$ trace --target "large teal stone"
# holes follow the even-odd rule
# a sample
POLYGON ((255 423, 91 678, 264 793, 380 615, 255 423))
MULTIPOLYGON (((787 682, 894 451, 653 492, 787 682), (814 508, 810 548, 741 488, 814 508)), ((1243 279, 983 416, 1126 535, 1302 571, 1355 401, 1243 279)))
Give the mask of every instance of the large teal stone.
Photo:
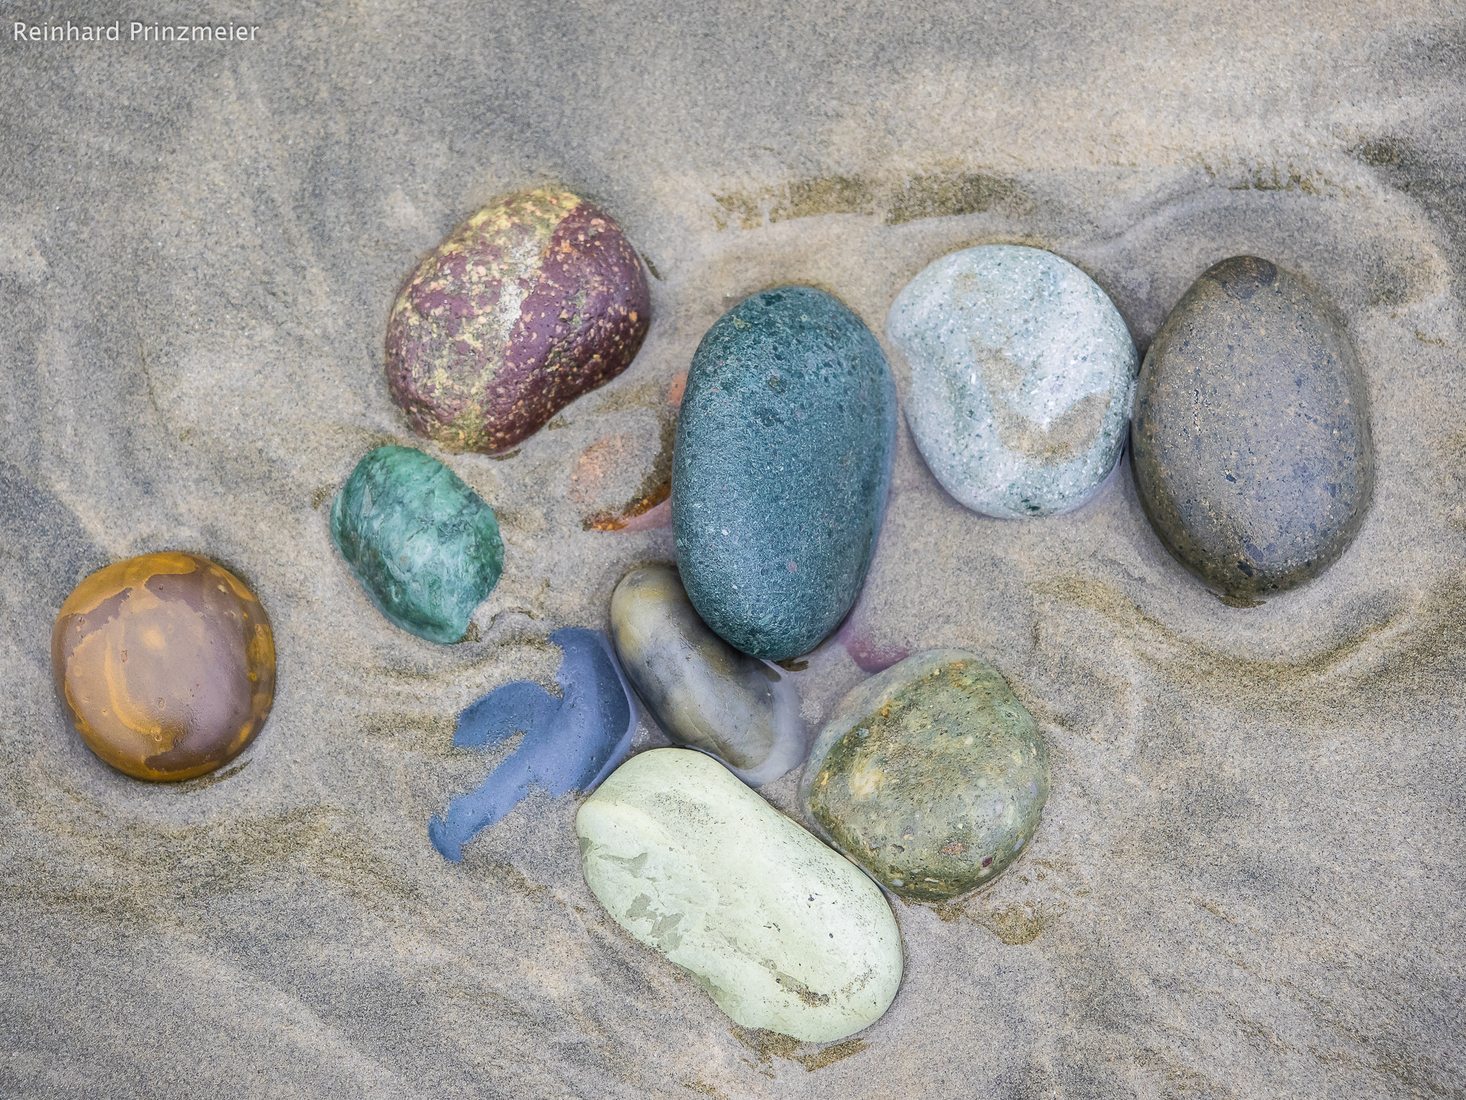
POLYGON ((330 517, 333 541, 375 605, 392 623, 433 642, 452 643, 464 638, 473 611, 497 583, 503 567, 503 547, 496 518, 488 504, 444 464, 416 449, 384 445, 363 456, 335 499, 330 517))
POLYGON ((831 295, 811 287, 787 286, 750 296, 719 319, 704 337, 693 358, 677 428, 671 498, 678 568, 689 597, 706 624, 737 649, 770 661, 808 653, 840 623, 856 599, 869 566, 887 494, 896 422, 896 394, 884 357, 875 338, 858 317, 831 295))

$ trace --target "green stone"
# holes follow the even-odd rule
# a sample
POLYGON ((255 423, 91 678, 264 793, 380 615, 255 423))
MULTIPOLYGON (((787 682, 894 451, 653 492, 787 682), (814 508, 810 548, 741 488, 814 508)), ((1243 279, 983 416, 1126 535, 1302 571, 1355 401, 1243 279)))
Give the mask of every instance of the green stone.
POLYGON ((772 807, 711 757, 688 749, 659 749, 637 755, 618 769, 580 809, 576 823, 587 885, 610 915, 632 935, 690 973, 736 1023, 815 1043, 840 1040, 870 1025, 884 1013, 898 989, 903 969, 902 943, 894 916, 881 891, 860 870, 772 807))
POLYGON ((961 650, 949 649, 917 653, 849 692, 818 735, 800 789, 806 813, 828 840, 896 894, 918 901, 941 901, 990 883, 1018 858, 1035 832, 1049 789, 1048 751, 1033 719, 998 672, 980 658, 961 650))
POLYGON ((503 568, 503 547, 495 514, 484 500, 442 463, 417 449, 384 445, 363 456, 335 499, 331 514, 331 533, 336 546, 378 609, 395 625, 433 642, 452 643, 464 638, 472 613, 497 583, 503 568))

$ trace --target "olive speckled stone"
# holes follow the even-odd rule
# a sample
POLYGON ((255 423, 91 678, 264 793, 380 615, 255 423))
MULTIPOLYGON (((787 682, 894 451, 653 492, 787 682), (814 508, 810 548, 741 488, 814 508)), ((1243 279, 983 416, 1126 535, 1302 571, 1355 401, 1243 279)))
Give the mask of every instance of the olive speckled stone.
POLYGON ((789 676, 775 666, 732 648, 703 624, 687 597, 674 568, 666 564, 633 569, 617 585, 610 604, 611 636, 625 673, 665 734, 675 742, 710 753, 747 783, 757 786, 781 776, 804 760, 807 744, 799 697, 789 676))
POLYGON ((1157 534, 1179 561, 1230 602, 1246 606, 1318 575, 1347 549, 1362 523, 1373 494, 1374 464, 1366 387, 1347 333, 1332 311, 1293 276, 1265 260, 1243 256, 1221 261, 1203 274, 1175 306, 1149 348, 1139 380, 1133 429, 1133 460, 1140 499, 1157 534))
POLYGON ((503 568, 503 547, 494 511, 470 487, 439 461, 414 448, 383 445, 361 458, 333 503, 330 522, 333 541, 375 605, 394 624, 430 641, 453 644, 464 637, 473 611, 497 583, 503 568))
POLYGON ((948 648, 915 654, 858 686, 843 698, 817 737, 800 788, 805 812, 821 834, 893 892, 917 901, 942 901, 991 882, 1018 858, 1036 830, 1049 790, 1048 749, 1032 718, 998 672, 977 655, 948 648))
POLYGON ((386 346, 389 389, 415 430, 449 449, 491 452, 508 448, 535 432, 571 400, 615 377, 631 363, 643 340, 650 320, 648 288, 639 257, 617 224, 596 207, 568 191, 537 189, 507 195, 474 214, 419 264, 400 292, 389 318, 386 346))
POLYGON ((915 441, 936 478, 953 497, 976 512, 1003 518, 1050 515, 1073 509, 1093 495, 1118 460, 1126 439, 1138 356, 1123 319, 1101 288, 1080 269, 1046 250, 1014 245, 987 245, 956 251, 927 265, 898 295, 887 317, 887 334, 910 365, 911 383, 905 409, 915 441))
POLYGON ((809 652, 840 623, 857 598, 872 556, 888 490, 896 420, 896 394, 880 345, 859 318, 831 295, 810 287, 788 286, 752 295, 720 318, 705 335, 693 359, 678 420, 671 499, 679 574, 702 620, 737 649, 775 662, 809 652))
POLYGON ((576 821, 586 883, 607 912, 630 934, 688 972, 734 1022, 814 1043, 846 1038, 879 1019, 894 998, 904 969, 901 939, 893 912, 878 888, 860 870, 768 804, 712 758, 686 749, 659 749, 637 755, 615 771, 580 809, 576 821))

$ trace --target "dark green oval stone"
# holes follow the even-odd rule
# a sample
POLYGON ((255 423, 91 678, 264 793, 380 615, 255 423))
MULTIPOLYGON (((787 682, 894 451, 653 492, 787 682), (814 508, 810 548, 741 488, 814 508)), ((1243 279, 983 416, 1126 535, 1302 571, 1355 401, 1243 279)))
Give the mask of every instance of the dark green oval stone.
POLYGON ((864 323, 833 296, 811 287, 789 286, 752 295, 720 318, 705 335, 693 359, 678 420, 671 498, 678 570, 691 601, 706 624, 737 649, 770 661, 808 653, 838 625, 855 601, 869 566, 888 490, 896 420, 896 394, 882 351, 864 323))
POLYGON ((1374 467, 1366 388, 1350 340, 1334 313, 1296 278, 1266 260, 1244 256, 1224 260, 1203 273, 1173 309, 1149 348, 1139 376, 1132 433, 1134 470, 1144 510, 1164 544, 1189 570, 1231 602, 1246 606, 1317 576, 1346 550, 1361 525, 1372 496, 1374 467))
POLYGON ((442 463, 417 449, 384 445, 362 457, 333 503, 330 528, 334 542, 375 605, 391 622, 427 640, 451 644, 464 638, 472 612, 494 587, 503 569, 503 547, 495 514, 483 499, 442 463))

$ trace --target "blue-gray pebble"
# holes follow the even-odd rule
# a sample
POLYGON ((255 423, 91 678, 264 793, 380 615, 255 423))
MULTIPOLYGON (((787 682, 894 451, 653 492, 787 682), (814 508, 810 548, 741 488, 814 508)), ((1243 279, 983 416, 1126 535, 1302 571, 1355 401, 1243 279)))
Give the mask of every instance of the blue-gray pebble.
POLYGON ((883 353, 865 324, 832 295, 807 286, 786 286, 752 295, 720 318, 704 337, 693 359, 678 422, 671 497, 678 569, 689 597, 706 624, 737 649, 768 660, 783 660, 809 652, 837 626, 855 602, 869 566, 888 491, 896 421, 896 394, 883 353))

